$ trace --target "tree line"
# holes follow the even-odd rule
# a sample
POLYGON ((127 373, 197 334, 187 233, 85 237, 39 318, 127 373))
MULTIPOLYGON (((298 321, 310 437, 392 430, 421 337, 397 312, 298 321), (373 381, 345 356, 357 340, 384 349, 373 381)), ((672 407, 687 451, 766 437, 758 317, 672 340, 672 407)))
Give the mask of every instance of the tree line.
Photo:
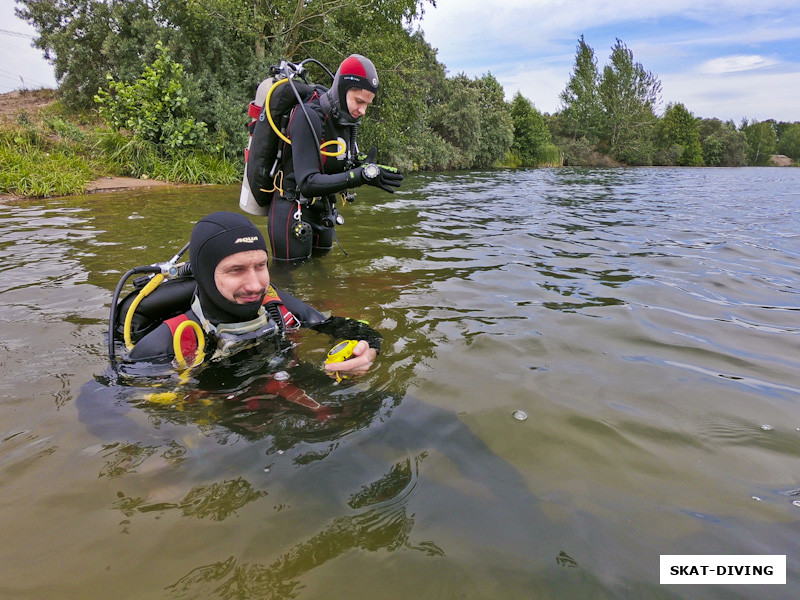
MULTIPOLYGON (((659 79, 634 60, 632 51, 619 39, 612 49, 608 64, 600 71, 593 49, 579 38, 574 68, 560 98, 562 107, 554 114, 543 114, 519 92, 506 102, 503 88, 491 72, 473 79, 461 73, 451 77, 416 25, 430 0, 339 0, 299 3, 286 0, 18 0, 17 15, 35 27, 39 34, 35 43, 54 65, 62 102, 76 109, 96 109, 111 127, 156 145, 168 153, 202 151, 240 162, 247 139, 247 107, 258 84, 282 58, 295 62, 311 56, 334 70, 342 59, 354 51, 373 59, 381 81, 376 101, 363 121, 360 137, 378 146, 380 161, 409 170, 444 170, 508 166, 628 164, 735 166, 766 163, 775 152, 800 160, 800 123, 752 122, 733 123, 695 117, 683 104, 668 105, 662 116, 657 115, 661 91, 659 79)), ((322 70, 312 73, 317 83, 330 84, 322 70)))
POLYGON ((743 120, 738 127, 731 121, 697 118, 681 103, 668 104, 662 116, 657 116, 656 109, 660 102, 661 84, 657 77, 634 60, 632 51, 618 38, 612 49, 608 64, 600 72, 594 51, 581 36, 577 46, 574 67, 566 87, 560 96, 562 110, 550 118, 550 126, 557 144, 564 149, 567 164, 588 164, 601 163, 607 158, 630 165, 735 166, 767 164, 774 153, 781 153, 797 161, 800 157, 800 122, 788 123, 771 120, 760 122, 743 120))

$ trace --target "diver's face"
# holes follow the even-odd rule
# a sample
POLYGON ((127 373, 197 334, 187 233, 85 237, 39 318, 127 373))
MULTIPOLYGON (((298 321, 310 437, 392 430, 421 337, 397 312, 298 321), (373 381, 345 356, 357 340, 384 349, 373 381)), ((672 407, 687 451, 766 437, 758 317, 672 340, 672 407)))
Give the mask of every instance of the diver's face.
POLYGON ((357 88, 349 88, 346 93, 347 107, 350 114, 354 119, 358 119, 365 114, 367 107, 371 104, 375 97, 374 93, 368 90, 357 88))
POLYGON ((214 279, 218 290, 223 297, 238 304, 245 304, 260 301, 270 283, 270 278, 267 266, 267 253, 263 250, 249 250, 230 255, 218 263, 214 273, 214 279))

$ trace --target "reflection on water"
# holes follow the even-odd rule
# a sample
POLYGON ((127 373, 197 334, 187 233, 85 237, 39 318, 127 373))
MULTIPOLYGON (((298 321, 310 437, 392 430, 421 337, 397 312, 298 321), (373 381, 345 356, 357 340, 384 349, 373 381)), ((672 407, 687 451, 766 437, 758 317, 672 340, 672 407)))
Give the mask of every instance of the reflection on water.
MULTIPOLYGON (((359 511, 355 515, 336 518, 321 531, 307 540, 302 540, 268 565, 242 564, 233 556, 224 561, 198 567, 168 588, 174 597, 197 596, 211 591, 223 598, 256 597, 295 597, 304 588, 301 582, 303 575, 327 563, 356 550, 392 552, 402 548, 422 553, 427 557, 444 556, 444 551, 432 542, 411 543, 410 537, 414 524, 413 516, 409 515, 403 501, 404 492, 412 485, 412 466, 410 459, 393 466, 387 474, 354 496, 349 505, 359 511)), ((416 477, 417 460, 413 469, 416 477)))
MULTIPOLYGON (((198 373, 194 378, 108 379, 104 339, 110 294, 124 270, 169 258, 185 243, 194 222, 209 211, 236 206, 236 188, 208 187, 132 192, 0 205, 0 368, 0 482, 5 492, 0 514, 5 530, 3 596, 85 598, 101 585, 119 597, 246 598, 360 597, 378 588, 381 597, 761 598, 762 593, 747 586, 659 586, 657 572, 661 554, 787 554, 788 582, 797 583, 800 428, 800 307, 800 170, 758 169, 550 169, 413 176, 393 197, 367 190, 342 211, 348 223, 338 231, 343 248, 294 267, 271 265, 272 281, 326 312, 367 319, 386 339, 375 369, 361 381, 335 385, 319 369, 331 340, 306 331, 274 360, 255 359, 246 369, 198 373), (272 372, 286 370, 292 393, 276 393, 272 372)), ((793 585, 769 588, 770 597, 792 598, 793 585)))

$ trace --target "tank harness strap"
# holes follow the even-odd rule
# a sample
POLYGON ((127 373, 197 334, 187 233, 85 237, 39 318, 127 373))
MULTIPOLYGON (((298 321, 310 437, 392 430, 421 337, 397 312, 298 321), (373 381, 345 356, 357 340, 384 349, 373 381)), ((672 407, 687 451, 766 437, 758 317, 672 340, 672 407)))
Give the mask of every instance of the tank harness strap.
POLYGON ((295 329, 301 326, 300 321, 296 318, 294 314, 289 311, 283 303, 274 288, 270 285, 266 294, 261 304, 266 307, 270 304, 277 305, 283 325, 282 329, 295 329))
POLYGON ((291 329, 298 328, 300 324, 296 317, 282 304, 279 305, 280 312, 287 329, 291 329))
MULTIPOLYGON (((192 355, 196 353, 199 344, 196 332, 192 328, 186 327, 181 333, 180 345, 181 351, 184 357, 192 355)), ((173 337, 174 337, 179 325, 183 322, 188 321, 188 317, 184 314, 163 321, 169 327, 173 337)))

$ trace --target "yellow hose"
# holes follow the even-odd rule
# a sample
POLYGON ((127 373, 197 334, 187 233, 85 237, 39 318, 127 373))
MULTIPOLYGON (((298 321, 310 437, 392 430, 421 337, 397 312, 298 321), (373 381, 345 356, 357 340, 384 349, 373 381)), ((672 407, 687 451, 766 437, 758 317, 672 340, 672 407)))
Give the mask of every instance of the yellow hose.
POLYGON ((178 365, 181 369, 191 368, 201 363, 204 359, 205 337, 202 329, 199 324, 191 320, 187 320, 180 323, 177 327, 173 336, 173 349, 178 365), (195 359, 191 365, 187 364, 181 348, 181 337, 184 330, 190 327, 193 329, 197 337, 198 345, 195 355, 195 359))
POLYGON ((163 274, 158 273, 143 287, 129 308, 126 314, 123 333, 126 347, 129 352, 134 346, 131 337, 131 328, 132 320, 139 303, 161 283, 165 278, 163 274))
MULTIPOLYGON (((271 96, 274 90, 280 85, 288 82, 289 78, 283 78, 275 82, 271 87, 267 94, 265 101, 265 112, 269 122, 274 132, 285 142, 291 145, 291 140, 281 132, 274 122, 269 108, 271 96)), ((338 140, 332 140, 321 144, 320 149, 321 155, 332 157, 336 157, 345 153, 346 147, 342 141, 338 140), (331 145, 337 145, 341 148, 336 152, 330 152, 323 149, 331 145)))
POLYGON ((342 155, 346 150, 345 144, 340 140, 331 140, 320 145, 320 151, 323 156, 335 157, 342 155), (336 152, 331 152, 323 150, 323 149, 331 145, 337 145, 341 148, 336 152))

